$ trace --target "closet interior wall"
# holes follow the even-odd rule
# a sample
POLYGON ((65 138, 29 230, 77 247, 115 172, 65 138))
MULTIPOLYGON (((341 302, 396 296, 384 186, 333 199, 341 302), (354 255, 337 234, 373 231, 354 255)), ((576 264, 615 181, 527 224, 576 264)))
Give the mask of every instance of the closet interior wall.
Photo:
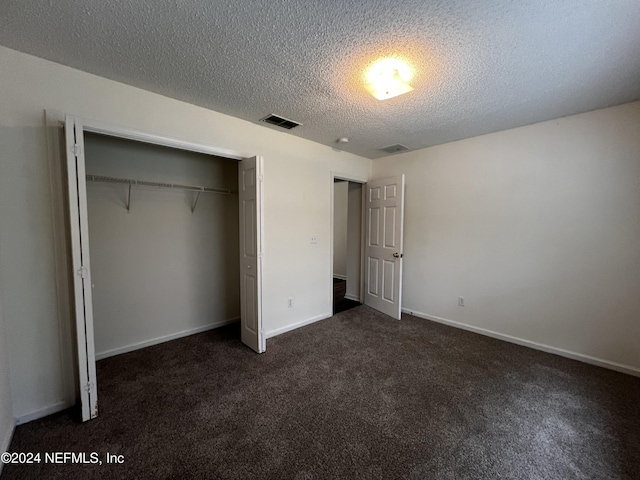
POLYGON ((334 228, 333 232, 334 236, 333 241, 333 276, 347 281, 348 234, 348 196, 349 182, 336 179, 334 182, 334 228))
POLYGON ((130 200, 128 185, 93 181, 87 182, 87 193, 96 354, 97 359, 132 350, 236 321, 240 316, 239 280, 238 167, 237 161, 85 132, 86 174, 147 181, 228 189, 232 194, 201 193, 193 210, 197 192, 180 189, 132 185, 130 200))
POLYGON ((346 298, 356 301, 360 301, 361 279, 362 207, 362 184, 334 178, 333 253, 333 277, 346 280, 346 298))
POLYGON ((352 182, 348 182, 348 190, 347 195, 348 199, 347 212, 347 246, 346 269, 347 282, 346 291, 346 298, 356 301, 361 301, 361 273, 362 237, 362 198, 363 184, 352 182))

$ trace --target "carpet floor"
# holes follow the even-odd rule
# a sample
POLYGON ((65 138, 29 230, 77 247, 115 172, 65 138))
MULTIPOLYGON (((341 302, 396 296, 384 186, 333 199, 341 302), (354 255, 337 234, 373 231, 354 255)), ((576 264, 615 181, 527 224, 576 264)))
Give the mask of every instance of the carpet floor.
POLYGON ((10 450, 14 452, 41 452, 42 464, 6 465, 1 480, 26 479, 394 479, 640 479, 640 379, 409 316, 397 322, 363 305, 269 340, 267 353, 258 356, 240 343, 237 324, 114 357, 98 362, 100 417, 82 425, 72 409, 17 427, 10 450), (102 464, 45 463, 44 452, 72 452, 97 453, 102 464), (123 463, 106 464, 106 454, 119 455, 123 463))

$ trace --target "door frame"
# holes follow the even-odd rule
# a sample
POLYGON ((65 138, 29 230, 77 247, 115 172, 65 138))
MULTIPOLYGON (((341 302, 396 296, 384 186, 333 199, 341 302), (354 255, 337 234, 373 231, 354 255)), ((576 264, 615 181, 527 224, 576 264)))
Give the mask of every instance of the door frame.
MULTIPOLYGON (((65 124, 66 113, 54 110, 44 110, 48 146, 55 260, 60 350, 63 370, 63 388, 66 397, 60 405, 61 410, 74 405, 80 396, 80 385, 96 382, 96 378, 80 379, 78 364, 77 338, 74 319, 75 313, 73 274, 73 253, 71 249, 71 238, 67 174, 66 143, 65 134, 61 132, 65 124)), ((68 114, 82 125, 82 134, 89 132, 156 145, 222 157, 240 161, 257 157, 261 166, 263 158, 255 154, 208 145, 144 131, 68 114)), ((257 242, 264 254, 264 191, 262 177, 257 194, 259 224, 256 230, 257 242)), ((264 339, 262 294, 258 294, 258 328, 260 337, 264 339)), ((262 292, 263 276, 263 269, 259 268, 258 291, 262 292)), ((84 151, 78 158, 84 170, 84 151)), ((264 341, 260 345, 261 353, 267 349, 264 341)), ((96 362, 95 355, 86 361, 96 362)), ((257 260, 262 264, 263 255, 257 260)), ((91 411, 91 419, 95 416, 91 411)))
POLYGON ((329 267, 330 265, 329 288, 329 302, 331 314, 333 316, 333 276, 334 272, 333 268, 334 254, 334 209, 335 179, 361 184, 362 188, 360 238, 361 251, 360 272, 360 289, 359 302, 363 304, 364 296, 364 252, 363 248, 365 236, 364 209, 364 203, 367 178, 354 174, 334 171, 330 171, 330 232, 329 234, 330 244, 329 267))

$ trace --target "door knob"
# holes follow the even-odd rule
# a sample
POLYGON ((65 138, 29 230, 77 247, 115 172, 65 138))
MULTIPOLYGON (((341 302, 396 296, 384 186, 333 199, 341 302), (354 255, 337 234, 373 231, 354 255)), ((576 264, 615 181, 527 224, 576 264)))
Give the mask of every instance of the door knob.
POLYGON ((397 252, 393 254, 393 257, 397 258, 401 258, 404 256, 402 255, 404 254, 400 253, 397 252))

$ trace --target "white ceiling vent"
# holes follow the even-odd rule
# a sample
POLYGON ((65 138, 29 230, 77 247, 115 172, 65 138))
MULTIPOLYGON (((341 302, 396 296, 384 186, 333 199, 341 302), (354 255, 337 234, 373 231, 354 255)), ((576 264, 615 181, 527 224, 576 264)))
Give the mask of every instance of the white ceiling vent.
POLYGON ((380 148, 378 150, 388 153, 397 153, 410 150, 407 146, 400 144, 395 144, 393 145, 392 145, 380 148))
POLYGON ((271 114, 261 119, 261 121, 289 130, 296 127, 297 127, 303 124, 285 118, 274 114, 271 114))

